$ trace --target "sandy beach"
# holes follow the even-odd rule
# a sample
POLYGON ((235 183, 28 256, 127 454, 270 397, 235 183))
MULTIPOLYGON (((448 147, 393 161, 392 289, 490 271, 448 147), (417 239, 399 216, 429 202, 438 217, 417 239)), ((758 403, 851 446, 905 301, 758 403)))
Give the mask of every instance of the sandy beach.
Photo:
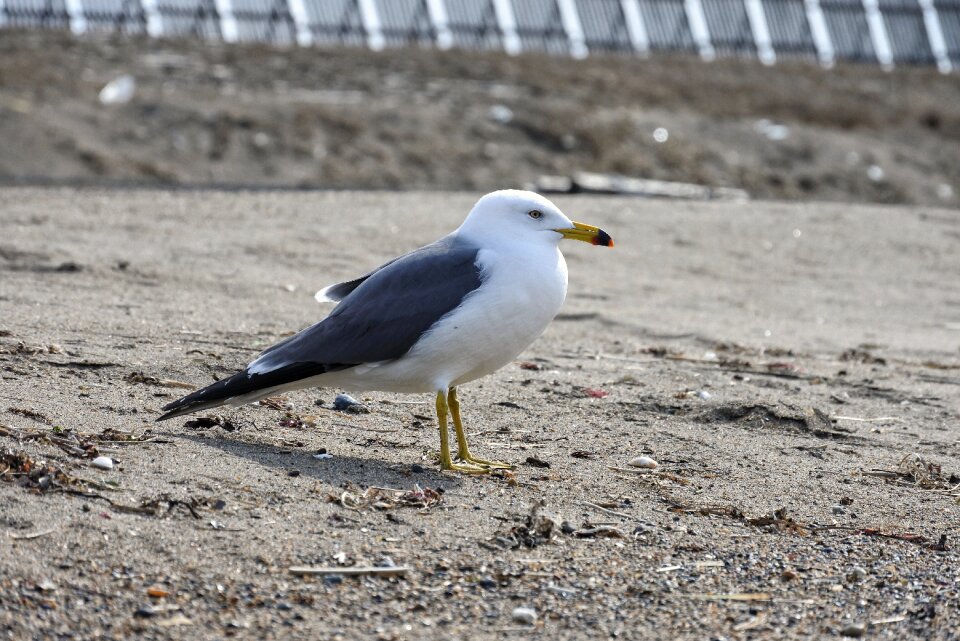
POLYGON ((574 196, 554 199, 574 219, 601 226, 617 240, 615 250, 564 245, 571 277, 567 303, 553 325, 517 362, 461 390, 467 429, 477 454, 515 463, 515 472, 477 478, 438 473, 436 424, 430 397, 358 394, 368 413, 334 411, 332 389, 297 391, 268 406, 248 406, 155 424, 161 405, 240 368, 268 345, 322 317, 330 309, 312 300, 317 288, 359 274, 455 229, 480 193, 74 189, 0 188, 0 636, 10 639, 569 639, 602 638, 655 639, 957 639, 960 566, 955 534, 960 526, 960 218, 954 210, 927 207, 775 202, 699 203, 574 196), (653 470, 628 465, 642 455, 659 463, 653 470), (297 567, 332 568, 332 573, 302 576, 297 567), (93 466, 96 457, 109 457, 112 470, 93 466))

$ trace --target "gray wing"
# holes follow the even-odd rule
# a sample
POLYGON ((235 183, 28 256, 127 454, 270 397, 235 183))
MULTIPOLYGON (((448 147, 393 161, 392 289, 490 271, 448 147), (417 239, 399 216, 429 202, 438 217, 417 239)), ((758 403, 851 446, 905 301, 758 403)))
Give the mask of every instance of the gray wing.
POLYGON ((359 278, 331 285, 318 291, 315 297, 319 302, 338 302, 351 293, 372 275, 406 256, 402 256, 388 262, 359 278))
POLYGON ((365 363, 388 361, 402 357, 433 324, 461 304, 462 300, 481 285, 480 269, 477 263, 478 248, 449 236, 399 258, 361 279, 325 319, 266 350, 243 371, 213 384, 164 407, 167 412, 161 420, 220 403, 228 399, 365 363))
POLYGON ((325 319, 281 343, 266 350, 248 367, 248 371, 267 371, 295 362, 320 363, 337 368, 396 359, 405 354, 434 323, 458 306, 465 296, 480 286, 480 271, 477 262, 478 249, 449 237, 400 257, 368 275, 350 291, 325 319))

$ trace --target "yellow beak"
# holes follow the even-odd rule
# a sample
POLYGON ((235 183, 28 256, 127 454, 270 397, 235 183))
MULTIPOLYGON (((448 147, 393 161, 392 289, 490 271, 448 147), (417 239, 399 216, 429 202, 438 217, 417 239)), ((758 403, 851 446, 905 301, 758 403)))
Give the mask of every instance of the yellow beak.
POLYGON ((614 242, 610 235, 597 227, 576 222, 573 222, 573 228, 562 228, 553 230, 562 235, 565 239, 572 239, 587 242, 592 244, 611 248, 614 246, 614 242))

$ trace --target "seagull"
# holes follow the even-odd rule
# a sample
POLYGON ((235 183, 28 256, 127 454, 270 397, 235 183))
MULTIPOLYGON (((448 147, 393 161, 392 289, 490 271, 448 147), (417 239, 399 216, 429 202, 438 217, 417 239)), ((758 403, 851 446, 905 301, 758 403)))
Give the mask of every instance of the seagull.
POLYGON ((508 364, 541 335, 558 312, 566 296, 568 275, 559 242, 565 238, 613 248, 613 239, 600 228, 572 221, 547 198, 529 191, 499 190, 481 197, 458 229, 437 241, 399 257, 358 278, 328 286, 315 294, 318 301, 337 303, 326 318, 265 350, 243 370, 165 406, 160 421, 227 404, 236 406, 257 401, 280 392, 316 387, 334 387, 348 390, 435 394, 439 429, 441 470, 480 473, 513 467, 506 463, 479 458, 470 453, 461 419, 457 387, 490 374, 508 364), (456 458, 451 456, 447 417, 452 418, 457 444, 456 458))

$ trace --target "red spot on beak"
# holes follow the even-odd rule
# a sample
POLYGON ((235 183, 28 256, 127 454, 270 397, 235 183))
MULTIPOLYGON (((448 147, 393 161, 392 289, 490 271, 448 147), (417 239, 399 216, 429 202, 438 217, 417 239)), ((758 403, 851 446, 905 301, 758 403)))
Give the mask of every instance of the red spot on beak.
POLYGON ((614 242, 610 235, 602 230, 598 230, 597 236, 592 239, 592 244, 596 246, 614 247, 614 242))

